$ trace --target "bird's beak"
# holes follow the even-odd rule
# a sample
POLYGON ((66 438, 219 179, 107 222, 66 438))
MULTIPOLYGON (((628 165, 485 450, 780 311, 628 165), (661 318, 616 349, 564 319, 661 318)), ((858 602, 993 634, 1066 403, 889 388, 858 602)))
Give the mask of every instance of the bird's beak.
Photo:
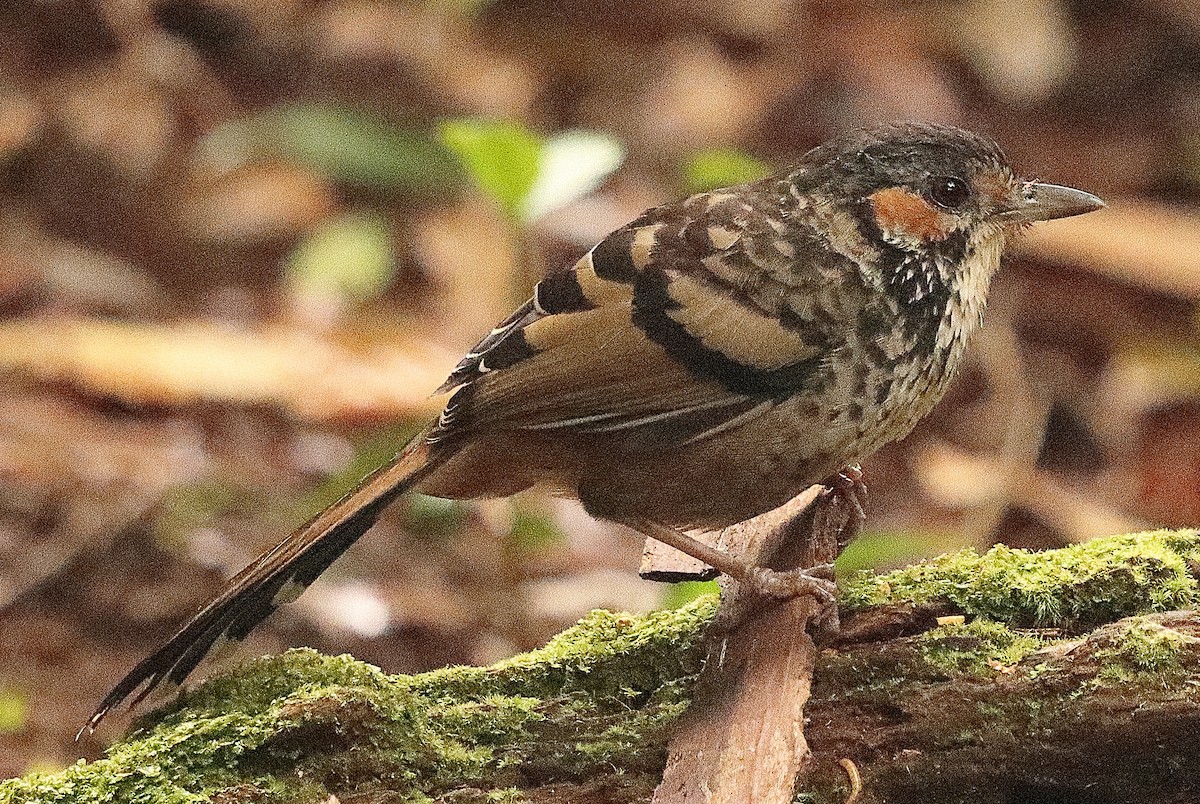
POLYGON ((1026 182, 1022 186, 1019 198, 1015 199, 1012 206, 1002 214, 1006 219, 1024 222, 1042 221, 1078 215, 1104 208, 1105 203, 1095 195, 1070 187, 1034 182, 1026 182))

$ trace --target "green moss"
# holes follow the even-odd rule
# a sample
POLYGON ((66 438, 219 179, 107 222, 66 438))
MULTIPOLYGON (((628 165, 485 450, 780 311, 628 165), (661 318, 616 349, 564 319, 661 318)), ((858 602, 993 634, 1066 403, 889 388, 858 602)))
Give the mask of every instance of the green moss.
POLYGON ((1155 678, 1159 679, 1163 686, 1171 685, 1184 676, 1200 654, 1200 639, 1151 620, 1135 620, 1118 624, 1107 633, 1099 646, 1092 652, 1091 659, 1099 665, 1094 686, 1137 680, 1141 685, 1155 678))
POLYGON ((665 755, 666 726, 685 709, 691 680, 699 667, 699 635, 716 608, 711 597, 681 609, 638 617, 596 611, 541 649, 488 668, 452 668, 416 676, 390 676, 348 657, 324 657, 308 649, 250 662, 234 673, 212 680, 141 722, 131 737, 112 746, 106 759, 51 774, 30 776, 0 784, 0 801, 43 804, 118 801, 134 804, 178 804, 206 801, 216 792, 230 790, 232 800, 323 802, 329 793, 381 786, 409 801, 461 788, 481 801, 515 801, 514 785, 528 775, 552 779, 581 779, 598 769, 660 767, 665 755))
MULTIPOLYGON (((306 649, 252 662, 202 686, 146 718, 102 760, 0 783, 0 802, 174 804, 206 801, 220 791, 228 801, 323 802, 330 793, 383 801, 520 801, 524 790, 546 784, 587 786, 597 776, 623 787, 613 801, 647 798, 662 767, 669 728, 689 702, 690 686, 702 662, 701 636, 717 605, 711 595, 676 609, 639 617, 597 611, 540 649, 485 668, 455 667, 415 676, 390 676, 348 657, 324 657, 306 649)), ((878 577, 857 577, 843 587, 848 608, 902 601, 955 606, 975 620, 919 635, 917 656, 898 643, 823 655, 817 679, 829 700, 850 699, 913 679, 965 673, 985 676, 1016 665, 1042 645, 1038 638, 1013 629, 1029 625, 1076 628, 1141 612, 1191 606, 1198 594, 1187 568, 1200 551, 1196 532, 1159 532, 1110 538, 1057 551, 1036 553, 998 548, 982 556, 967 552, 878 577)), ((1108 680, 1153 672, 1165 679, 1194 662, 1198 640, 1147 620, 1097 631, 1107 637, 1087 640, 1101 669, 1090 677, 1108 680)), ((1040 669, 1033 657, 1027 679, 1057 681, 1070 673, 1040 669)))
POLYGON ((485 801, 497 804, 520 804, 526 799, 521 791, 515 788, 506 788, 502 789, 489 791, 485 794, 485 801))
POLYGON ((1118 655, 1136 669, 1151 672, 1159 672, 1181 669, 1183 655, 1187 646, 1196 642, 1194 638, 1152 622, 1138 622, 1125 629, 1124 640, 1118 655))
POLYGON ((1031 634, 1015 632, 1002 624, 982 618, 966 624, 942 626, 919 636, 919 654, 930 666, 950 674, 967 673, 978 675, 992 675, 999 669, 1011 667, 1044 645, 1043 640, 1031 634))
POLYGON ((891 602, 942 603, 973 617, 984 617, 1014 626, 1074 629, 1111 621, 1134 614, 1188 607, 1200 600, 1195 580, 1188 571, 1189 562, 1200 560, 1200 542, 1195 531, 1158 531, 1108 538, 1041 553, 998 546, 981 556, 968 550, 878 576, 858 576, 845 585, 842 596, 844 608, 855 609, 891 602))
POLYGON ((410 677, 411 689, 449 697, 484 695, 490 692, 539 696, 566 688, 598 695, 618 695, 623 688, 640 689, 656 687, 684 672, 698 672, 699 656, 694 654, 702 629, 716 612, 716 596, 707 596, 679 609, 654 612, 643 617, 595 610, 573 627, 553 638, 543 649, 519 655, 489 667, 454 667, 410 677), (597 672, 602 663, 605 673, 597 672))

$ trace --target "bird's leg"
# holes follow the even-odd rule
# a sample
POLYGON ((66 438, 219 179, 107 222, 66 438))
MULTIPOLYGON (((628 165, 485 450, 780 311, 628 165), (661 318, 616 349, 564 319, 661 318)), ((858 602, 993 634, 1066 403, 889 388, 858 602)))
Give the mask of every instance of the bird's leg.
POLYGON ((624 524, 641 533, 671 546, 713 567, 736 580, 753 594, 780 599, 811 595, 825 607, 835 601, 836 587, 833 581, 832 565, 828 564, 808 569, 777 570, 752 564, 743 559, 703 543, 672 527, 645 520, 620 520, 624 524))
POLYGON ((793 569, 776 569, 755 564, 705 543, 669 526, 643 519, 618 519, 621 523, 647 536, 672 547, 712 567, 737 581, 752 595, 777 599, 786 599, 807 595, 815 597, 827 613, 836 599, 833 561, 845 546, 857 536, 866 516, 867 490, 859 465, 849 465, 823 482, 824 489, 813 504, 811 528, 800 546, 803 558, 800 567, 788 562, 793 569))

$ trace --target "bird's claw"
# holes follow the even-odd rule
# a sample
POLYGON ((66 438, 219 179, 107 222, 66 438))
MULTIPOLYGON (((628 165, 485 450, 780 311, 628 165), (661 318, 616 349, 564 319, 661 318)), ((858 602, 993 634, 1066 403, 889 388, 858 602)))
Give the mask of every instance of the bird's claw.
POLYGON ((813 530, 818 539, 830 539, 838 545, 839 550, 854 539, 865 521, 869 499, 862 469, 857 465, 849 465, 825 481, 825 489, 821 502, 816 511, 813 530))
POLYGON ((837 495, 852 508, 855 518, 860 521, 865 520, 869 499, 868 489, 865 482, 864 475, 859 465, 853 464, 845 467, 834 476, 830 489, 831 493, 837 495))
POLYGON ((781 600, 792 599, 805 596, 813 597, 823 610, 836 603, 837 586, 834 580, 832 564, 824 564, 809 568, 782 570, 776 570, 764 567, 753 567, 743 582, 748 591, 756 595, 781 600))

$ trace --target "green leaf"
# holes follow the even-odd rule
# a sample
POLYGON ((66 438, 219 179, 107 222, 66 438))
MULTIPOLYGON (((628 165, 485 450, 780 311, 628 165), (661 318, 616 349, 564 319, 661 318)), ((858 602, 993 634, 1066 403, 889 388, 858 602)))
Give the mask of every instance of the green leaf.
POLYGON ((907 565, 919 560, 933 557, 960 546, 960 541, 954 535, 943 533, 890 532, 869 532, 861 535, 847 546, 835 563, 837 574, 844 575, 863 570, 880 571, 907 565))
POLYGON ((366 213, 351 213, 332 219, 308 233, 291 254, 287 264, 287 282, 292 289, 303 294, 330 295, 350 301, 363 301, 378 295, 390 284, 395 272, 395 259, 392 236, 387 222, 378 215, 366 213))
POLYGON ((681 608, 696 599, 708 595, 717 595, 720 591, 717 580, 710 581, 687 581, 669 584, 664 591, 660 605, 661 609, 676 609, 681 608))
POLYGON ((10 686, 6 685, 0 688, 0 734, 11 734, 22 730, 26 723, 29 703, 27 693, 10 686))
POLYGON ((524 201, 523 217, 524 221, 532 221, 551 211, 584 196, 593 190, 625 160, 625 149, 617 139, 603 133, 580 130, 570 130, 556 135, 547 141, 542 151, 540 164, 536 179, 524 201))
POLYGON ((758 180, 771 174, 772 170, 771 166, 764 162, 743 152, 732 149, 709 149, 695 153, 682 167, 685 192, 692 193, 703 192, 721 187, 758 180))
POLYGON ((521 507, 516 510, 512 527, 508 535, 508 542, 514 548, 524 553, 535 553, 544 548, 563 543, 564 535, 551 518, 542 512, 521 507))
MULTIPOLYGON (((315 488, 290 504, 285 517, 291 520, 300 520, 332 504, 360 483, 369 473, 393 459, 417 432, 417 423, 409 422, 383 428, 375 432, 361 444, 357 445, 353 459, 347 466, 330 475, 315 488)), ((470 517, 470 507, 464 502, 433 497, 414 492, 404 496, 404 515, 406 527, 416 535, 435 540, 447 538, 459 532, 470 517)))
POLYGON ((459 159, 479 188, 498 203, 505 214, 512 220, 521 220, 526 200, 537 179, 542 162, 543 144, 539 138, 521 125, 507 121, 460 119, 445 121, 440 128, 442 141, 459 159))
POLYGON ((297 501, 294 512, 289 512, 287 516, 298 519, 310 516, 312 512, 328 507, 352 489, 368 474, 393 459, 418 431, 420 422, 402 422, 378 429, 356 447, 353 459, 343 468, 325 478, 321 484, 297 501))
POLYGON ((340 182, 380 189, 405 191, 456 188, 462 183, 462 174, 452 155, 426 132, 395 127, 380 120, 345 108, 320 104, 303 104, 277 107, 257 116, 224 124, 205 137, 198 149, 199 156, 219 169, 229 170, 257 158, 272 156, 308 166, 340 182))
POLYGON ((419 536, 437 540, 448 538, 460 532, 470 516, 470 510, 467 504, 461 501, 412 493, 406 496, 407 504, 405 515, 406 528, 419 536))
POLYGON ((237 509, 239 504, 252 496, 248 490, 217 479, 202 479, 195 482, 182 484, 174 487, 164 495, 158 506, 159 512, 154 521, 155 540, 161 547, 176 551, 182 550, 190 533, 198 527, 211 523, 214 519, 237 509))

